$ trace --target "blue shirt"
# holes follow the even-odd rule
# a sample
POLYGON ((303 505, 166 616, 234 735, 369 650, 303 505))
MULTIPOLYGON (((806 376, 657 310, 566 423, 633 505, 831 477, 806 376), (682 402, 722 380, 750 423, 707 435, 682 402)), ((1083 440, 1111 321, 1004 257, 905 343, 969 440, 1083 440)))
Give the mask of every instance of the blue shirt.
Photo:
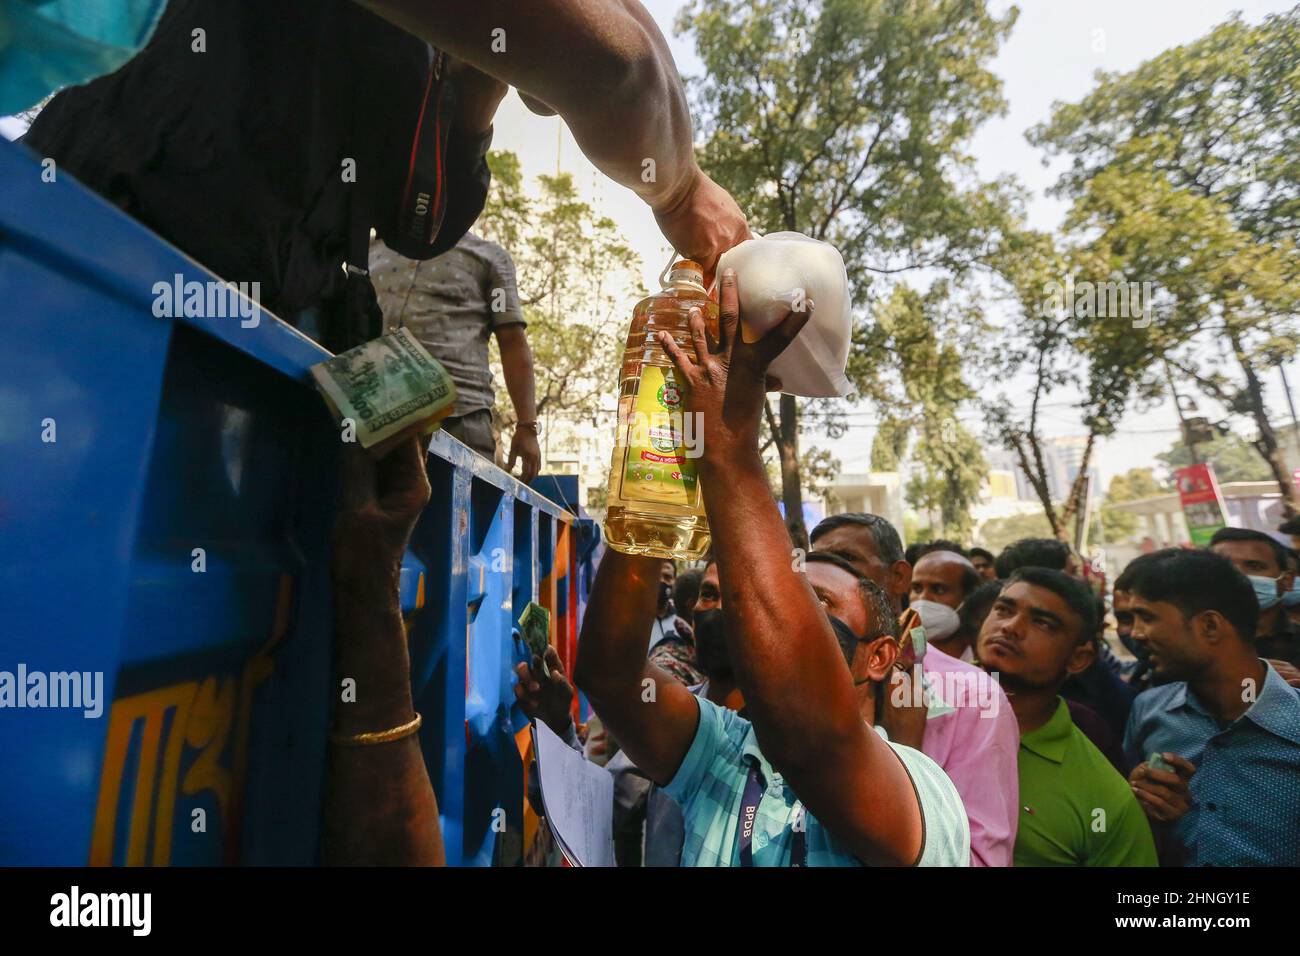
POLYGON ((1185 682, 1175 682, 1148 690, 1136 697, 1125 736, 1125 749, 1131 761, 1142 762, 1153 752, 1173 752, 1191 761, 1198 769, 1190 780, 1191 808, 1175 825, 1175 833, 1186 849, 1188 866, 1300 866, 1300 693, 1288 684, 1267 664, 1266 679, 1255 701, 1243 715, 1225 727, 1220 725, 1185 682))
MULTIPOLYGON (((683 807, 685 832, 681 866, 740 866, 737 822, 750 767, 757 765, 766 788, 757 810, 752 846, 754 866, 789 866, 794 823, 803 816, 808 866, 856 866, 862 864, 810 814, 805 816, 798 799, 762 755, 750 721, 706 699, 697 697, 701 717, 693 743, 672 781, 663 789, 683 807)), ((917 750, 889 742, 913 781, 923 816, 925 836, 919 866, 968 866, 970 855, 969 829, 964 807, 954 785, 936 763, 917 750)))

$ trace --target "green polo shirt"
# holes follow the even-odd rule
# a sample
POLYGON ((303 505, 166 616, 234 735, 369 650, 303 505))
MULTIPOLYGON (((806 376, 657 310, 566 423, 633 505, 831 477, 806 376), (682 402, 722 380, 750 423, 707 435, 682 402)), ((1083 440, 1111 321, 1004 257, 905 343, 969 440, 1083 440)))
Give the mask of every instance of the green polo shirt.
POLYGON ((1150 827, 1130 785, 1074 724, 1065 701, 1059 700, 1056 713, 1044 726, 1022 735, 1018 755, 1020 814, 1014 857, 1014 866, 1157 866, 1158 862, 1150 827))

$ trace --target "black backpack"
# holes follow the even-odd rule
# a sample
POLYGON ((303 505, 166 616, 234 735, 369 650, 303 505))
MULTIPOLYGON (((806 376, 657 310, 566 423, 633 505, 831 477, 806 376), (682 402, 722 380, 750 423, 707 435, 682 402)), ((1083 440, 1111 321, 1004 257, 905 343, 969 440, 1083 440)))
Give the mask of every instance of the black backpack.
POLYGON ((454 129, 455 93, 441 53, 349 0, 172 0, 148 45, 119 71, 57 94, 39 115, 22 141, 230 282, 259 281, 262 305, 294 325, 309 310, 317 311, 322 343, 336 353, 381 333, 382 319, 365 269, 371 227, 390 248, 411 259, 427 259, 454 247, 482 210, 490 178, 484 157, 491 137, 465 138, 454 129))

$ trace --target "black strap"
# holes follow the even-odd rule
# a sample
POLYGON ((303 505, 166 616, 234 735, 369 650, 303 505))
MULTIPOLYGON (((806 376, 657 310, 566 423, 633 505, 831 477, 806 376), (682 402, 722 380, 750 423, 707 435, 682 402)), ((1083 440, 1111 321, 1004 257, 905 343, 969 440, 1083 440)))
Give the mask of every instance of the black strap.
POLYGON ((444 115, 444 90, 446 86, 446 57, 442 51, 433 49, 423 99, 413 134, 398 219, 400 240, 422 250, 432 247, 441 227, 447 206, 446 176, 447 172, 446 142, 449 118, 444 115))
MULTIPOLYGON (((737 839, 742 867, 753 867, 753 833, 757 820, 758 810, 766 787, 757 764, 751 763, 742 795, 738 822, 737 839)), ((792 831, 790 867, 807 867, 806 812, 800 803, 792 831)))

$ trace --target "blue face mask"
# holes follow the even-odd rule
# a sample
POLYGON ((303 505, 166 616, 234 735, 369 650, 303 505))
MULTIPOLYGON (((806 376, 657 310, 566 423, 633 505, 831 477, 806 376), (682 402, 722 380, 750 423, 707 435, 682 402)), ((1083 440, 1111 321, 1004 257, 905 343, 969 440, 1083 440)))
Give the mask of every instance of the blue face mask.
POLYGON ((1279 591, 1279 581, 1275 578, 1250 575, 1247 579, 1252 583, 1261 611, 1267 611, 1276 607, 1283 598, 1279 591))
POLYGON ((84 4, 35 2, 31 0, 0 0, 0 22, 3 26, 4 42, 0 42, 0 115, 9 115, 34 105, 59 88, 79 84, 118 69, 146 44, 166 4, 166 0, 116 0, 112 3, 84 4))
POLYGON ((1298 576, 1292 585, 1291 589, 1282 596, 1281 603, 1287 608, 1293 608, 1300 607, 1300 576, 1298 576))

